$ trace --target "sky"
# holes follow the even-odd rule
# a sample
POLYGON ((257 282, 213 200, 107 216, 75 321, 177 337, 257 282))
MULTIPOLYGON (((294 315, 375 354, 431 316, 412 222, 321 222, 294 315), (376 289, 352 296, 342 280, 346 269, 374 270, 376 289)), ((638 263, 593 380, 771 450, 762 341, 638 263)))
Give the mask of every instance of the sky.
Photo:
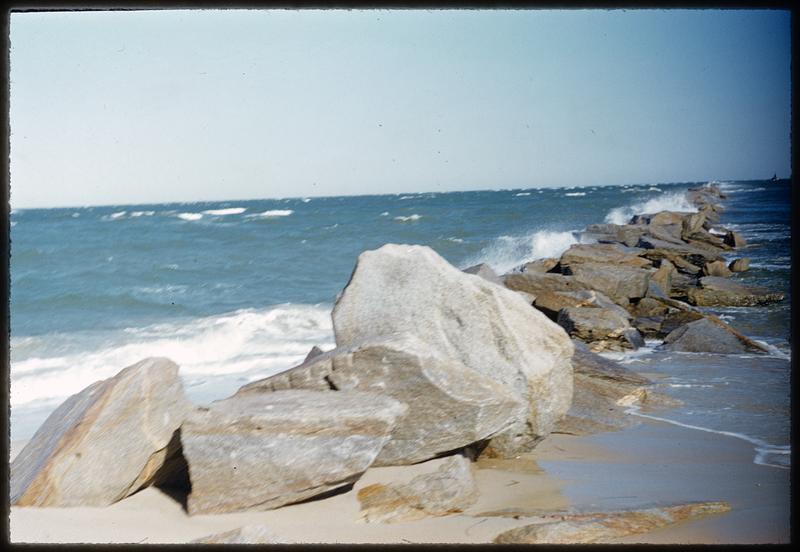
POLYGON ((181 11, 17 13, 10 14, 11 207, 21 208, 434 191, 752 179, 790 176, 791 41, 789 11, 656 10, 400 11, 185 10, 181 11))

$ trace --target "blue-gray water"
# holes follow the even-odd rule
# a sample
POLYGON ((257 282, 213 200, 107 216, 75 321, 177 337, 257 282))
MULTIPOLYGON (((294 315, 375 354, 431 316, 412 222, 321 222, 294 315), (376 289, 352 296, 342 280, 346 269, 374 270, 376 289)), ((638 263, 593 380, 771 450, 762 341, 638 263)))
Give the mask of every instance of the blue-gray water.
MULTIPOLYGON (((191 399, 205 401, 224 397, 245 382, 285 369, 302 359, 312 345, 334 346, 329 312, 337 294, 346 285, 359 252, 390 242, 428 244, 458 268, 485 261, 501 273, 534 258, 558 255, 577 240, 572 232, 601 221, 624 223, 633 213, 691 209, 682 196, 689 184, 648 185, 409 194, 71 208, 15 210, 11 215, 12 439, 26 439, 64 398, 146 356, 166 356, 178 362, 191 399)), ((743 434, 775 446, 789 445, 789 361, 790 182, 723 182, 728 197, 722 223, 741 232, 751 245, 742 254, 752 258, 751 270, 734 278, 784 291, 788 297, 780 304, 759 308, 723 309, 715 311, 746 334, 775 346, 775 356, 729 359, 712 355, 639 354, 628 358, 632 368, 667 375, 661 386, 687 403, 668 415, 679 422, 743 434)))

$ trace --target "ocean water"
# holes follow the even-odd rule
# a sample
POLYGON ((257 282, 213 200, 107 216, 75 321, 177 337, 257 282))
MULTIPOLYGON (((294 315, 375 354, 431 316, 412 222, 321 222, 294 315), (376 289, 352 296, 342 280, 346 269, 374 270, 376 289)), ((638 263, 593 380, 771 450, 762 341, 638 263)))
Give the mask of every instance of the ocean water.
MULTIPOLYGON (((226 397, 244 383, 284 370, 299 362, 313 345, 334 346, 330 312, 337 295, 346 284, 360 252, 389 243, 427 244, 460 269, 485 261, 501 274, 535 258, 557 256, 580 238, 577 233, 590 223, 623 223, 634 214, 665 209, 690 211, 683 194, 692 183, 630 186, 583 187, 160 204, 48 209, 20 209, 11 211, 11 439, 28 439, 52 410, 68 396, 147 356, 166 356, 178 363, 190 398, 200 403, 226 397)), ((773 306, 713 311, 745 333, 772 346, 771 357, 726 359, 715 355, 664 355, 652 347, 622 358, 636 370, 662 373, 661 388, 683 400, 685 406, 665 414, 676 422, 744 435, 774 449, 767 463, 784 465, 788 460, 789 432, 789 364, 790 182, 722 182, 728 198, 722 224, 741 232, 750 243, 745 254, 752 259, 751 270, 734 278, 783 291, 788 299, 773 306)))

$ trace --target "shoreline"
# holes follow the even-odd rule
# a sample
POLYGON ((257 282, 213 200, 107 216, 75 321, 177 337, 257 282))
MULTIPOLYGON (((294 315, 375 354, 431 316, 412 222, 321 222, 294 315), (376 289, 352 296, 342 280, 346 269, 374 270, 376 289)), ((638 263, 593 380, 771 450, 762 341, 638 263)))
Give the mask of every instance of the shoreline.
POLYGON ((644 421, 622 430, 583 436, 551 434, 535 449, 516 460, 479 459, 471 465, 481 495, 477 503, 459 514, 400 523, 360 523, 357 491, 371 483, 412 478, 420 466, 369 468, 350 491, 269 511, 188 516, 179 503, 159 489, 148 488, 107 508, 11 508, 10 521, 12 542, 159 543, 185 543, 204 536, 253 523, 265 523, 282 543, 489 543, 500 532, 532 522, 524 517, 475 516, 484 513, 506 509, 536 512, 598 511, 657 506, 700 500, 725 500, 731 504, 731 512, 681 523, 648 533, 603 541, 611 543, 683 543, 704 544, 789 542, 789 470, 754 464, 749 444, 723 435, 711 435, 657 421, 644 421))

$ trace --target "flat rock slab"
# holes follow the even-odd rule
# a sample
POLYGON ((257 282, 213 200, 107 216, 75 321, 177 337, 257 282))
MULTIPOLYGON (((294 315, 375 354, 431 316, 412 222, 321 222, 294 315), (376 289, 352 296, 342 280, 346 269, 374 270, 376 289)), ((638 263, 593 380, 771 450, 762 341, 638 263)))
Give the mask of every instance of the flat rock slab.
POLYGON ((697 320, 681 326, 669 333, 665 338, 662 347, 666 350, 682 352, 701 352, 727 354, 738 354, 747 352, 747 347, 734 335, 725 329, 705 318, 697 320))
POLYGON ((503 285, 503 281, 494 271, 489 265, 482 263, 463 270, 464 273, 476 275, 498 285, 503 285))
POLYGON ((619 305, 627 306, 631 299, 638 299, 646 296, 651 273, 644 269, 631 267, 586 262, 568 267, 569 272, 575 281, 589 289, 599 291, 607 296, 619 305))
POLYGON ((538 296, 545 292, 564 292, 586 290, 586 286, 576 281, 572 277, 554 273, 544 273, 531 271, 527 272, 509 274, 504 277, 504 283, 507 288, 516 291, 528 293, 534 296, 538 296))
POLYGON ((728 279, 714 276, 707 276, 699 279, 700 288, 688 288, 687 295, 689 303, 698 306, 753 306, 778 302, 784 298, 783 294, 756 287, 749 287, 728 279))
POLYGON ((471 470, 470 461, 461 455, 449 456, 435 471, 416 476, 410 482, 403 484, 373 484, 360 489, 357 495, 361 508, 362 519, 367 522, 378 522, 387 523, 411 521, 434 516, 443 516, 461 512, 474 504, 478 497, 478 490, 471 470))
POLYGON ((409 406, 406 415, 397 421, 389 439, 375 461, 375 466, 411 464, 490 438, 508 429, 514 420, 525 416, 528 408, 505 386, 468 368, 455 359, 441 356, 421 341, 410 336, 399 336, 390 339, 335 349, 287 371, 243 386, 236 395, 242 395, 290 389, 327 390, 355 390, 382 393, 409 406))
POLYGON ((649 236, 642 236, 637 246, 648 250, 642 256, 655 260, 666 258, 675 263, 674 257, 678 256, 696 266, 701 267, 707 262, 711 262, 724 259, 720 252, 704 248, 697 247, 683 242, 677 243, 649 236))
POLYGON ((557 515, 549 517, 542 517, 538 523, 515 528, 504 532, 495 537, 493 543, 506 544, 574 544, 602 542, 629 535, 642 534, 682 521, 730 511, 730 506, 724 502, 701 502, 675 506, 616 512, 557 515))
POLYGON ((599 244, 574 244, 562 254, 559 263, 563 267, 589 262, 631 266, 640 268, 653 265, 651 261, 640 257, 644 250, 637 248, 632 248, 617 244, 599 244))
POLYGON ((594 307, 567 307, 560 310, 558 316, 558 324, 563 327, 569 335, 585 342, 591 342, 605 340, 624 340, 623 333, 631 327, 627 318, 614 310, 594 307))
POLYGON ((169 445, 191 407, 185 396, 176 364, 166 358, 149 358, 127 367, 111 378, 94 383, 79 393, 70 397, 51 414, 11 464, 10 493, 11 503, 18 506, 55 507, 107 506, 132 494, 141 488, 156 482, 159 472, 174 460, 174 450, 169 445))
POLYGON ((249 510, 267 510, 313 497, 354 482, 372 463, 388 439, 396 422, 406 411, 406 406, 384 395, 354 391, 343 391, 339 393, 292 390, 232 397, 193 411, 183 424, 181 434, 183 454, 188 464, 192 490, 188 497, 189 514, 221 513, 249 510))
POLYGON ((251 524, 233 530, 215 534, 191 541, 191 544, 276 544, 281 542, 266 525, 260 524, 251 524))
POLYGON ((478 373, 507 387, 527 409, 526 414, 514 420, 510 429, 492 439, 490 445, 496 453, 512 455, 532 449, 538 441, 549 433, 555 423, 569 408, 572 393, 571 342, 562 329, 512 291, 459 271, 429 247, 388 244, 376 250, 363 252, 359 257, 353 275, 333 309, 333 325, 337 345, 346 347, 356 343, 402 335, 414 336, 438 355, 455 360, 478 373))

